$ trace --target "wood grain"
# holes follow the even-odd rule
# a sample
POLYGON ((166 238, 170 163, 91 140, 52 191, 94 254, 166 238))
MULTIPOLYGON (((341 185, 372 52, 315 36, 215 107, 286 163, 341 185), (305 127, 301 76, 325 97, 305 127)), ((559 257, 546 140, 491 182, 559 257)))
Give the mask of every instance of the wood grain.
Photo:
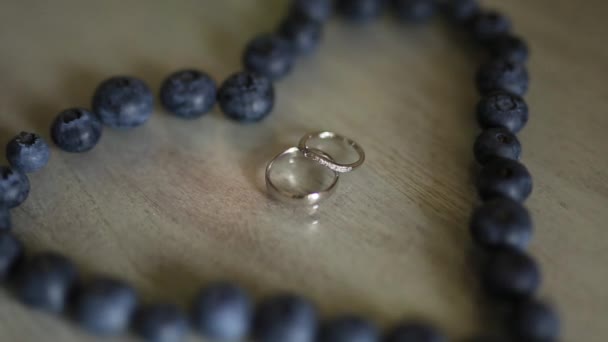
MULTIPOLYGON (((258 297, 281 291, 296 291, 316 300, 324 316, 348 312, 362 313, 384 327, 405 317, 428 317, 457 339, 481 331, 484 311, 471 260, 467 221, 475 202, 471 148, 477 130, 471 113, 477 100, 472 80, 478 62, 459 37, 440 24, 412 28, 387 19, 373 25, 356 28, 337 20, 329 25, 324 45, 318 54, 301 60, 292 76, 277 84, 278 100, 274 116, 260 125, 244 126, 225 120, 218 111, 200 120, 185 122, 158 111, 146 126, 130 131, 105 130, 101 144, 91 153, 73 156, 55 149, 48 168, 31 176, 32 192, 26 204, 13 211, 15 229, 31 250, 59 250, 75 260, 85 275, 101 273, 119 277, 136 285, 145 300, 168 300, 185 304, 204 283, 219 279, 237 280, 258 297), (335 197, 324 205, 316 223, 303 212, 271 201, 266 197, 261 171, 271 156, 292 145, 304 132, 324 129, 336 131, 357 139, 366 149, 369 159, 361 170, 345 177, 335 197)), ((608 341, 608 267, 608 86, 606 1, 588 0, 584 4, 567 0, 487 0, 485 5, 506 11, 532 46, 532 91, 527 98, 532 110, 531 123, 521 135, 525 150, 524 160, 535 176, 535 194, 528 203, 538 228, 532 250, 545 271, 542 296, 559 305, 565 320, 564 341, 608 341)), ((251 36, 274 28, 285 8, 285 0, 163 1, 127 1, 29 0, 0 2, 0 134, 4 141, 22 129, 39 132, 48 138, 49 123, 60 109, 88 105, 94 87, 109 75, 128 74, 141 77, 156 89, 164 76, 182 67, 196 67, 210 72, 219 82, 238 68, 241 50, 251 36)), ((96 341, 63 319, 27 310, 4 291, 0 291, 0 334, 2 341, 96 341)))

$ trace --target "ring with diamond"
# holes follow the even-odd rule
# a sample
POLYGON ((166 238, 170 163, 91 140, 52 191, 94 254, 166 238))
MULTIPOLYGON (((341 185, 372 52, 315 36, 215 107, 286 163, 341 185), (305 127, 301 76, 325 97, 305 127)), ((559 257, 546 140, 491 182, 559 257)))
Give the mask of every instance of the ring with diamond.
POLYGON ((300 149, 306 157, 311 159, 336 172, 341 173, 347 173, 352 171, 362 165, 365 160, 365 153, 362 147, 353 140, 333 132, 323 131, 325 132, 319 132, 309 133, 302 137, 298 145, 300 149), (355 162, 342 164, 335 161, 332 157, 318 149, 310 147, 308 144, 311 139, 330 140, 328 139, 337 140, 345 143, 349 146, 353 148, 358 155, 358 158, 355 162))

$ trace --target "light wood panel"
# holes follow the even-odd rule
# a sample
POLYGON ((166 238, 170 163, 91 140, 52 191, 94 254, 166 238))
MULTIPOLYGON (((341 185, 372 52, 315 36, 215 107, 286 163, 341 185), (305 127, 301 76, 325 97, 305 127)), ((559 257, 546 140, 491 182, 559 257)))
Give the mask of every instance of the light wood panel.
MULTIPOLYGON (((471 147, 477 130, 472 111, 477 99, 472 80, 477 61, 445 26, 411 27, 387 19, 366 27, 352 27, 337 20, 329 25, 324 46, 318 54, 300 61, 294 74, 277 85, 278 101, 274 115, 260 125, 244 126, 225 120, 218 111, 200 120, 185 122, 158 111, 146 126, 130 131, 105 130, 102 142, 91 154, 71 155, 55 150, 48 168, 31 176, 32 192, 26 204, 14 211, 15 229, 31 250, 60 250, 75 260, 85 274, 102 273, 127 279, 141 291, 143 298, 186 303, 201 285, 218 278, 239 281, 258 297, 282 290, 296 291, 316 300, 325 316, 358 311, 383 327, 404 317, 420 316, 433 320, 455 338, 480 331, 482 308, 470 259, 467 221, 474 202, 471 147), (330 129, 355 138, 367 149, 368 161, 360 171, 344 177, 335 197, 325 205, 317 223, 301 211, 267 200, 261 173, 269 157, 294 144, 303 132, 330 129)), ((604 1, 489 0, 484 4, 504 10, 514 19, 517 31, 529 40, 534 54, 531 62, 532 90, 527 98, 532 110, 531 122, 521 136, 525 151, 524 160, 535 176, 535 194, 528 203, 538 228, 532 250, 544 269, 543 296, 556 303, 565 317, 565 341, 607 341, 608 222, 608 88, 605 83, 608 73, 605 14, 608 8, 604 1)), ((206 0, 150 1, 0 0, 0 134, 4 141, 21 130, 37 131, 48 137, 49 122, 60 109, 88 105, 94 86, 112 74, 129 74, 141 77, 156 89, 165 75, 184 66, 208 70, 219 82, 238 68, 243 45, 256 33, 273 29, 285 8, 285 1, 206 0)), ((3 341, 95 341, 64 320, 25 309, 5 291, 0 291, 0 333, 3 341)))

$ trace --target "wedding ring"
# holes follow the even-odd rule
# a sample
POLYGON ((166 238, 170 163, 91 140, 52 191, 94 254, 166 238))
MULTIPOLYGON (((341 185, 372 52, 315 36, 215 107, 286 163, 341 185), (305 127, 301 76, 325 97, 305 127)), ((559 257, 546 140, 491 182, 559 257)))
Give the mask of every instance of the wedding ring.
POLYGON ((365 153, 362 147, 352 140, 348 138, 333 132, 326 132, 307 133, 300 141, 298 146, 302 151, 306 157, 336 172, 343 173, 351 172, 352 171, 363 164, 365 160, 365 153), (311 139, 320 139, 324 140, 329 139, 335 139, 344 142, 355 150, 358 155, 358 160, 352 163, 346 164, 337 163, 327 154, 317 149, 311 148, 308 144, 311 139))
MULTIPOLYGON (((285 202, 309 205, 314 206, 331 196, 335 190, 339 180, 339 173, 315 163, 315 162, 305 156, 303 151, 297 147, 292 147, 281 153, 271 160, 268 164, 266 168, 265 176, 267 188, 271 196, 285 202), (297 177, 297 171, 307 171, 305 177, 297 177), (311 184, 305 186, 296 183, 309 180, 311 184), (322 182, 320 178, 327 178, 328 182, 322 182), (305 167, 314 168, 310 170, 304 168, 305 167), (288 168, 292 168, 291 174, 288 168), (301 163, 310 163, 305 165, 301 163), (318 179, 314 179, 319 175, 318 179), (287 165, 280 165, 284 163, 287 165)), ((310 151, 328 160, 333 161, 332 157, 322 151, 311 148, 310 151)))

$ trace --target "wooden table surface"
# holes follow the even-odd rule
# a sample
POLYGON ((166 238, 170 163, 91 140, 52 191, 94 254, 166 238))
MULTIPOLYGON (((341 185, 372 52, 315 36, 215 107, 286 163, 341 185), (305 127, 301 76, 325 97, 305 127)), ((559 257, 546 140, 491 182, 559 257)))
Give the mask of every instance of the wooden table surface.
MULTIPOLYGON (((472 178, 472 144, 477 131, 472 112, 478 98, 472 81, 478 61, 457 36, 440 24, 414 27, 387 20, 357 28, 336 20, 329 25, 323 48, 315 55, 301 60, 293 74, 277 85, 278 101, 273 115, 259 125, 241 125, 227 120, 217 111, 199 120, 186 122, 169 116, 159 109, 145 126, 129 131, 106 129, 101 143, 89 154, 71 155, 54 148, 51 163, 42 171, 31 175, 32 192, 26 204, 13 211, 14 229, 31 251, 58 250, 75 260, 85 277, 99 273, 119 277, 135 285, 145 301, 168 300, 185 305, 201 286, 218 278, 238 281, 258 298, 279 291, 295 291, 316 300, 324 317, 350 312, 362 314, 384 327, 405 317, 425 317, 457 339, 481 331, 484 304, 473 272, 467 223, 476 200, 472 178), (260 173, 271 156, 296 143, 299 136, 313 130, 333 130, 357 139, 368 151, 368 161, 359 171, 344 177, 336 195, 323 206, 318 221, 293 208, 268 200, 260 173)), ((531 108, 531 121, 520 137, 524 146, 524 160, 535 177, 535 192, 528 204, 535 218, 536 232, 531 251, 543 268, 544 279, 541 296, 558 305, 564 319, 564 341, 608 341, 608 86, 607 3, 601 0, 579 2, 567 0, 487 0, 484 5, 503 10, 514 19, 516 31, 530 41, 533 55, 530 65, 532 88, 527 99, 531 108)), ((252 35, 273 29, 285 9, 286 0, 160 1, 0 0, 0 126, 3 142, 22 130, 39 132, 48 139, 49 123, 60 110, 74 106, 88 106, 95 86, 109 75, 128 74, 144 78, 156 90, 166 74, 184 67, 202 68, 220 81, 239 68, 241 51, 252 35)), ((64 319, 26 309, 4 290, 0 291, 0 334, 2 341, 96 341, 64 319)))

